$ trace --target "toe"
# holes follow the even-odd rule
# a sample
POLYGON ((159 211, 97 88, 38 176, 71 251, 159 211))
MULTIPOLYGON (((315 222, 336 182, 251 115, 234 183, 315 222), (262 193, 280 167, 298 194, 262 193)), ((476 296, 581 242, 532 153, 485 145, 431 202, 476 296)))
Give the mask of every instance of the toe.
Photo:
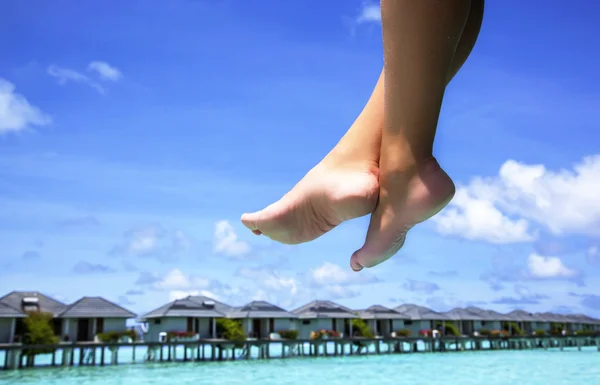
POLYGON ((358 263, 358 251, 351 256, 350 263, 350 265, 353 271, 357 272, 362 270, 364 268, 363 267, 359 261, 358 263))
POLYGON ((353 271, 359 271, 363 268, 368 268, 373 267, 385 261, 393 256, 401 249, 404 244, 406 233, 405 227, 400 227, 400 229, 395 229, 394 223, 387 222, 387 226, 382 223, 382 216, 378 209, 372 214, 371 222, 364 245, 352 255, 350 263, 353 271))
POLYGON ((250 230, 255 234, 258 235, 262 234, 259 228, 259 220, 261 212, 259 211, 260 212, 250 213, 246 213, 241 216, 241 222, 250 230))

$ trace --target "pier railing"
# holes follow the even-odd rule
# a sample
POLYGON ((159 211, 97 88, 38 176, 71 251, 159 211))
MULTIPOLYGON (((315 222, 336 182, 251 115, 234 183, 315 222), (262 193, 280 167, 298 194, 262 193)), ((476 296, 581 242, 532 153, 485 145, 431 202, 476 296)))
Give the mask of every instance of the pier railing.
POLYGON ((139 342, 125 343, 65 342, 53 345, 0 344, 0 369, 13 369, 60 366, 94 366, 183 361, 197 362, 245 359, 265 359, 299 357, 344 356, 372 354, 406 354, 410 353, 506 350, 564 348, 576 348, 580 350, 584 347, 594 346, 600 352, 600 336, 530 336, 508 337, 483 336, 475 337, 447 337, 425 337, 377 338, 341 338, 310 340, 295 340, 251 339, 240 341, 234 341, 219 339, 202 339, 194 341, 176 342, 139 342))

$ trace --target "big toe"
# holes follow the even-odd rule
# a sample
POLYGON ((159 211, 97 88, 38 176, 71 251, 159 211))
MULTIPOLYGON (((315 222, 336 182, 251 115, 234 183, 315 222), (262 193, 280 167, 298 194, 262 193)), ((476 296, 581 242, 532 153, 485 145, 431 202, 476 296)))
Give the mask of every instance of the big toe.
POLYGON ((369 244, 365 244, 362 248, 354 252, 350 261, 351 268, 355 271, 359 271, 366 267, 367 268, 373 267, 387 260, 396 254, 403 246, 405 239, 405 235, 400 235, 392 245, 385 247, 382 245, 373 246, 369 244))
POLYGON ((277 229, 277 224, 280 220, 284 211, 284 204, 283 199, 268 206, 262 210, 252 213, 246 213, 241 216, 241 220, 244 225, 255 234, 258 235, 263 234, 268 235, 277 229))
POLYGON ((376 218, 375 213, 373 218, 364 244, 359 250, 355 251, 351 257, 350 262, 351 268, 355 271, 359 271, 365 268, 373 267, 385 261, 395 255, 404 245, 408 228, 403 226, 397 229, 381 226, 381 219, 376 218))
POLYGON ((263 232, 259 229, 260 223, 260 219, 262 215, 262 211, 257 211, 259 212, 250 213, 246 213, 241 216, 241 222, 250 230, 254 233, 254 234, 259 235, 263 232))

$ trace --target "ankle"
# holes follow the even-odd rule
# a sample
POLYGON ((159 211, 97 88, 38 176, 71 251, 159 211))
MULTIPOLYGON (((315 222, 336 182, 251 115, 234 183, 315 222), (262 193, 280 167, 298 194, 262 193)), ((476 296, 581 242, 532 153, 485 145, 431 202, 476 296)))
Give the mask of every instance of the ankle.
POLYGON ((322 164, 337 168, 370 168, 379 169, 379 155, 375 156, 366 152, 357 150, 353 151, 352 148, 336 146, 323 160, 322 164))

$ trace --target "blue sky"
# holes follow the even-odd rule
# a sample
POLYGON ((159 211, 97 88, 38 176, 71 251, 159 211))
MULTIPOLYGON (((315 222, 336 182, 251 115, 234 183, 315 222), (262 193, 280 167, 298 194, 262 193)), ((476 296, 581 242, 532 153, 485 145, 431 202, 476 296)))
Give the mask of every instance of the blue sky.
POLYGON ((368 97, 382 65, 381 32, 375 4, 358 1, 238 1, 178 0, 158 2, 87 2, 35 0, 0 4, 0 291, 38 290, 70 302, 84 295, 101 295, 141 313, 188 293, 205 293, 235 305, 262 298, 290 308, 313 299, 332 299, 357 309, 375 303, 391 306, 410 301, 441 310, 473 304, 502 311, 520 308, 600 315, 600 139, 597 121, 600 100, 597 46, 597 4, 591 0, 574 7, 559 1, 547 2, 545 8, 516 1, 489 1, 479 42, 467 63, 447 90, 434 153, 459 186, 457 196, 445 211, 412 231, 403 252, 381 266, 355 274, 348 268, 349 257, 363 242, 369 217, 353 220, 312 243, 290 247, 251 235, 239 222, 240 213, 259 209, 283 195, 333 146, 357 116, 368 97))

